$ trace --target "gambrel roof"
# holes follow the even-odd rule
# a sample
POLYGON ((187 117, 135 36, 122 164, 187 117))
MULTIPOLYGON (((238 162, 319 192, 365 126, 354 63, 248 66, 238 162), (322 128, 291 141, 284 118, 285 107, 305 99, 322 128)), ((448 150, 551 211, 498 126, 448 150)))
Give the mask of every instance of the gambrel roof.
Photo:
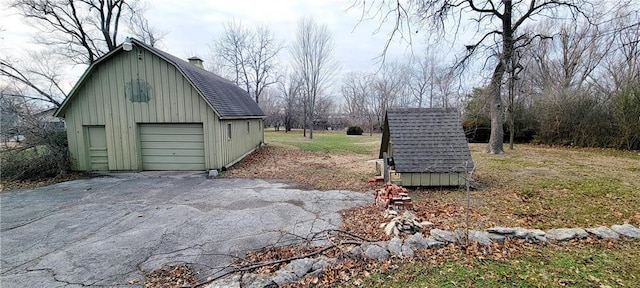
MULTIPOLYGON (((230 81, 215 74, 192 64, 182 59, 154 47, 149 46, 135 39, 131 39, 132 44, 136 47, 149 51, 172 65, 188 80, 220 118, 263 118, 265 114, 258 105, 250 96, 247 92, 230 81)), ((120 46, 113 51, 101 57, 88 68, 57 111, 56 116, 63 111, 65 106, 74 95, 77 89, 96 66, 112 57, 118 53, 128 53, 120 46)))
POLYGON ((387 150, 390 144, 395 164, 395 171, 401 173, 431 173, 468 172, 472 170, 474 166, 459 116, 459 112, 455 109, 447 108, 399 108, 386 110, 385 125, 380 151, 380 159, 387 150))

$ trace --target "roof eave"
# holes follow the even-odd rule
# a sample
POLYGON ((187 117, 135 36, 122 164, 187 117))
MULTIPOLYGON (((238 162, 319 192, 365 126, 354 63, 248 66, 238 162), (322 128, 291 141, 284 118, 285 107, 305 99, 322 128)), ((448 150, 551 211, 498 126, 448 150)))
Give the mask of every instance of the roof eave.
POLYGON ((224 116, 218 117, 222 120, 229 120, 246 119, 263 119, 267 117, 263 115, 262 116, 258 115, 253 115, 251 116, 224 116))

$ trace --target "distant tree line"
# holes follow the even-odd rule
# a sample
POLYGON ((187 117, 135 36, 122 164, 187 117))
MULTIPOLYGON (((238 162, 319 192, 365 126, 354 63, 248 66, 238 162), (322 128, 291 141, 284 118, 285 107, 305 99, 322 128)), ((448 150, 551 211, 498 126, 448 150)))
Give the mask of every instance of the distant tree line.
MULTIPOLYGON (((381 131, 385 110, 395 107, 459 107, 463 115, 465 130, 471 141, 490 142, 487 152, 502 153, 502 142, 533 142, 550 144, 639 149, 640 121, 638 87, 638 65, 640 17, 631 2, 600 6, 591 2, 569 1, 545 1, 526 3, 508 1, 500 2, 488 1, 481 5, 473 1, 434 1, 389 2, 389 6, 380 6, 383 12, 398 12, 395 32, 407 32, 401 27, 417 18, 418 26, 438 35, 443 32, 449 17, 462 21, 451 13, 455 10, 469 8, 468 13, 491 28, 477 28, 482 38, 475 44, 466 46, 465 52, 451 64, 432 56, 441 51, 429 51, 401 60, 384 60, 377 71, 354 71, 345 73, 338 79, 331 68, 325 71, 326 76, 310 98, 313 85, 302 77, 305 65, 300 61, 299 41, 272 50, 290 50, 291 62, 271 71, 273 84, 255 97, 267 115, 266 123, 277 129, 282 125, 287 132, 292 128, 311 128, 360 126, 370 133, 381 131), (488 85, 461 93, 469 85, 460 81, 474 57, 484 57, 485 65, 496 65, 488 85), (454 10, 441 10, 439 3, 454 10)), ((297 37, 303 35, 300 29, 305 22, 301 20, 297 37)), ((252 33, 271 33, 261 28, 252 33)), ((227 61, 227 66, 238 67, 237 63, 227 61)), ((328 33, 322 24, 316 28, 328 33)), ((361 3, 366 11, 368 4, 361 3)), ((278 63, 276 52, 273 61, 278 63)), ((254 35, 246 38, 261 38, 254 35)))
MULTIPOLYGON (((505 140, 512 134, 516 141, 560 145, 572 145, 588 147, 608 147, 622 149, 640 149, 640 19, 636 13, 615 16, 605 23, 597 26, 586 22, 555 26, 550 22, 541 23, 542 28, 554 33, 552 39, 540 39, 531 43, 529 47, 516 51, 514 61, 519 66, 503 85, 502 96, 506 105, 505 140), (510 94, 508 87, 513 80, 513 87, 510 94)), ((466 96, 464 111, 464 126, 468 137, 474 141, 484 142, 488 140, 488 132, 490 128, 489 107, 486 88, 478 88, 466 96)))
POLYGON ((378 71, 355 71, 336 77, 338 66, 333 57, 333 46, 330 33, 324 25, 304 17, 299 21, 296 39, 288 46, 275 40, 274 35, 267 26, 248 28, 237 22, 225 23, 225 32, 213 42, 212 49, 215 66, 210 67, 217 73, 246 89, 255 99, 266 114, 265 124, 278 130, 282 127, 286 131, 296 128, 303 128, 305 137, 307 128, 312 138, 312 129, 342 129, 349 126, 360 126, 370 133, 381 131, 386 109, 397 107, 457 107, 460 103, 458 79, 442 63, 438 63, 433 55, 416 56, 404 61, 384 61, 378 71), (288 61, 281 61, 282 55, 288 49, 288 61))
POLYGON ((363 19, 378 18, 380 22, 390 24, 389 38, 385 50, 393 39, 410 42, 422 31, 422 39, 438 44, 451 44, 452 51, 442 51, 456 56, 451 70, 457 75, 469 74, 469 68, 481 64, 485 83, 481 89, 471 92, 465 108, 466 122, 474 128, 474 133, 489 137, 486 152, 494 154, 504 153, 503 144, 506 137, 513 142, 517 133, 526 134, 542 143, 563 143, 576 145, 627 148, 637 148, 637 94, 633 92, 638 73, 634 66, 639 43, 637 32, 640 22, 638 2, 630 0, 617 1, 551 0, 525 1, 497 0, 480 1, 472 0, 383 0, 358 1, 352 6, 362 11, 363 19))

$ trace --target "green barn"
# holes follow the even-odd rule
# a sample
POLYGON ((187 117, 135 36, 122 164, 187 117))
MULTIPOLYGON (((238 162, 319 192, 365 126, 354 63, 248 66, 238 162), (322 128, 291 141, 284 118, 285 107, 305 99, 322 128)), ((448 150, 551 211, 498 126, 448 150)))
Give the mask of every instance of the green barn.
POLYGON ((136 40, 132 39, 100 58, 88 68, 57 111, 55 116, 65 118, 68 140, 73 169, 78 171, 161 170, 196 170, 223 169, 237 162, 264 142, 263 123, 264 113, 245 91, 231 82, 203 69, 202 60, 191 57, 188 62, 136 40))
POLYGON ((405 186, 421 187, 436 186, 461 186, 466 184, 467 173, 473 170, 474 166, 459 116, 458 110, 449 108, 397 108, 387 110, 386 113, 379 157, 383 158, 384 152, 393 159, 390 174, 391 182, 405 186))

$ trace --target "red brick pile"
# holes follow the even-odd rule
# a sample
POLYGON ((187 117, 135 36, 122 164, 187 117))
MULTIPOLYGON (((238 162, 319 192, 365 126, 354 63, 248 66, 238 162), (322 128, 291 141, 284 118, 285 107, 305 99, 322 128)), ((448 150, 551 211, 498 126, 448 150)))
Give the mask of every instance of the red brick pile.
POLYGON ((413 208, 411 199, 408 195, 407 189, 389 182, 384 184, 384 187, 375 190, 375 201, 378 206, 388 209, 401 210, 412 210, 413 208))

